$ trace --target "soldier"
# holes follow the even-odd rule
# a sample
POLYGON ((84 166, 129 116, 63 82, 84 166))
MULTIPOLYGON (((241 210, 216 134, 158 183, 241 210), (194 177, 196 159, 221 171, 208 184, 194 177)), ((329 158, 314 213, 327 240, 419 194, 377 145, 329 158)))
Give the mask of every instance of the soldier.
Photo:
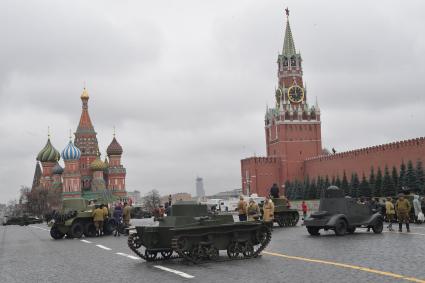
POLYGON ((274 198, 279 198, 279 188, 277 184, 275 183, 274 183, 271 188, 270 191, 270 196, 274 198))
POLYGON ((247 204, 244 200, 243 196, 240 196, 240 199, 238 203, 238 208, 239 220, 242 221, 246 221, 247 219, 247 204))
POLYGON ((392 201, 391 197, 387 197, 387 199, 385 203, 386 213, 387 220, 389 223, 388 227, 389 231, 393 231, 392 226, 392 222, 394 219, 395 213, 395 209, 393 204, 392 201))
POLYGON ((263 221, 270 226, 271 229, 273 227, 274 211, 274 204, 271 200, 269 196, 266 196, 266 199, 263 206, 263 221))
POLYGON ((259 219, 258 218, 259 214, 260 214, 260 210, 258 204, 251 198, 250 197, 248 208, 247 207, 248 215, 248 221, 252 221, 256 220, 255 218, 259 219))
POLYGON ((102 232, 103 222, 104 218, 104 214, 103 210, 100 206, 96 206, 95 210, 93 210, 92 215, 94 224, 96 228, 96 236, 100 236, 102 232))
POLYGON ((402 224, 405 223, 406 225, 407 232, 410 232, 409 223, 409 214, 411 209, 411 205, 409 201, 408 200, 404 198, 404 194, 402 192, 399 196, 395 206, 395 211, 396 209, 397 216, 399 223, 399 232, 402 232, 402 224))
POLYGON ((129 226, 130 224, 131 214, 131 210, 130 206, 128 206, 127 202, 124 202, 123 217, 123 221, 126 226, 129 226))

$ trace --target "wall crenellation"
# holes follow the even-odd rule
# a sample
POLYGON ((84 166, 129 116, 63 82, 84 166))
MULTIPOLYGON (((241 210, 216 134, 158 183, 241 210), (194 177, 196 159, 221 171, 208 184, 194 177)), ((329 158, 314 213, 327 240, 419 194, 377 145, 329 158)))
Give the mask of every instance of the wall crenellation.
POLYGON ((384 144, 353 150, 351 150, 334 154, 326 155, 321 155, 305 159, 308 160, 318 160, 322 161, 327 160, 332 160, 344 158, 348 158, 355 157, 360 155, 364 155, 373 154, 385 151, 394 150, 407 147, 421 146, 425 145, 425 137, 418 138, 400 141, 384 144))

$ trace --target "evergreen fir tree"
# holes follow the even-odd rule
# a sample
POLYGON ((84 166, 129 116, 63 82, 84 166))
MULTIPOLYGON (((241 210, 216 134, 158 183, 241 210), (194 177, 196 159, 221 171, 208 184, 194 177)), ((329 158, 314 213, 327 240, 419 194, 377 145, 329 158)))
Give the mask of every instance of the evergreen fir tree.
POLYGON ((310 199, 310 181, 309 176, 306 176, 304 180, 304 181, 303 185, 304 189, 303 199, 310 199))
POLYGON ((399 180, 397 168, 394 166, 393 166, 391 175, 395 188, 395 194, 396 194, 398 190, 398 186, 399 180))
POLYGON ((416 165, 416 174, 417 180, 416 178, 417 183, 417 187, 421 195, 425 194, 425 175, 422 163, 423 162, 419 159, 418 158, 416 165))
POLYGON ((393 180, 389 172, 388 166, 385 166, 384 170, 384 174, 382 186, 382 192, 384 196, 395 196, 396 194, 396 188, 393 182, 393 180))
POLYGON ((329 179, 328 175, 326 175, 324 183, 324 189, 326 189, 331 185, 329 179))
POLYGON ((285 195, 289 200, 293 199, 291 197, 291 188, 289 180, 288 179, 285 183, 285 195))
POLYGON ((312 179, 310 184, 309 187, 310 187, 309 192, 309 199, 317 199, 317 188, 315 182, 315 181, 316 180, 312 179))
POLYGON ((376 194, 372 195, 375 197, 379 197, 383 196, 382 191, 383 178, 381 169, 379 166, 377 171, 376 178, 374 192, 376 194))
POLYGON ((334 175, 332 176, 331 185, 335 185, 336 180, 334 175))
POLYGON ((374 168, 372 166, 371 169, 369 177, 369 185, 371 192, 371 197, 374 196, 375 196, 375 189, 376 177, 374 172, 374 168))
POLYGON ((339 176, 338 174, 335 182, 335 185, 339 188, 341 188, 341 180, 339 176))
POLYGON ((350 181, 351 192, 351 196, 354 198, 358 198, 359 196, 359 184, 360 184, 357 173, 353 173, 352 176, 351 183, 350 181))
POLYGON ((371 190, 369 184, 369 183, 366 178, 365 174, 363 172, 362 176, 362 180, 359 187, 360 191, 359 195, 361 196, 359 197, 365 197, 370 198, 371 196, 371 190))
POLYGON ((400 166, 399 178, 398 187, 398 191, 399 193, 402 192, 402 188, 406 186, 406 166, 404 162, 403 160, 400 166))
POLYGON ((322 178, 320 177, 322 176, 318 176, 317 179, 316 188, 317 192, 316 194, 319 199, 322 196, 324 184, 323 186, 323 182, 324 183, 322 178))
POLYGON ((343 178, 341 184, 341 188, 344 192, 347 197, 349 194, 349 186, 345 170, 344 170, 343 174, 343 178))
POLYGON ((417 186, 416 179, 416 173, 414 168, 413 163, 410 159, 408 162, 406 176, 406 184, 410 191, 414 192, 418 191, 417 190, 416 184, 417 186))

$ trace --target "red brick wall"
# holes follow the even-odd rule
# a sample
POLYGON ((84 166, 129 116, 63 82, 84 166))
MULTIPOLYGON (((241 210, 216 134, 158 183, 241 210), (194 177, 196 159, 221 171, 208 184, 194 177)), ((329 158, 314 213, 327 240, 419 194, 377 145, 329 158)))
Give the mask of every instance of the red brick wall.
POLYGON ((268 194, 269 190, 273 183, 276 183, 282 185, 283 181, 281 169, 282 167, 282 162, 280 158, 276 157, 252 157, 245 159, 241 160, 242 189, 244 194, 247 194, 247 185, 246 178, 248 175, 248 180, 250 180, 250 194, 256 193, 260 196, 264 196, 268 194))
POLYGON ((344 169, 348 178, 355 172, 361 177, 364 172, 368 178, 371 166, 375 167, 375 173, 378 166, 383 170, 386 164, 390 169, 394 166, 399 167, 403 160, 407 164, 407 160, 411 160, 415 163, 419 158, 425 163, 425 137, 397 142, 376 146, 349 151, 326 156, 321 156, 308 159, 304 162, 305 166, 305 174, 311 177, 324 176, 328 175, 331 178, 338 175, 342 178, 344 169))

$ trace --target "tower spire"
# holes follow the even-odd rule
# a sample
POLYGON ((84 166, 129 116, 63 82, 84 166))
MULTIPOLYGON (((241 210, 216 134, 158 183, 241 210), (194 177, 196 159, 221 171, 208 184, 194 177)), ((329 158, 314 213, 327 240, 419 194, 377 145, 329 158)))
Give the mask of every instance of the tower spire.
POLYGON ((284 44, 282 54, 285 55, 292 55, 296 54, 296 51, 294 41, 291 30, 289 20, 289 10, 287 7, 285 10, 287 18, 286 25, 286 29, 285 33, 284 44))

